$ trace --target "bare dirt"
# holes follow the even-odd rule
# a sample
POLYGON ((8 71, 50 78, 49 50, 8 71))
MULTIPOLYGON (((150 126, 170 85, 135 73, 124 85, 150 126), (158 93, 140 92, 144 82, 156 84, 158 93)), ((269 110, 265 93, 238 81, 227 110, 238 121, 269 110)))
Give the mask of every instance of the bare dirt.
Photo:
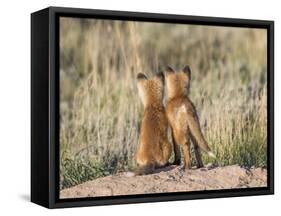
POLYGON ((120 173, 118 174, 100 178, 69 188, 60 191, 60 198, 96 197, 103 196, 125 195, 134 194, 143 194, 167 192, 194 191, 203 190, 210 190, 225 189, 238 188, 261 187, 265 187, 267 183, 267 170, 262 168, 255 168, 247 169, 236 165, 221 167, 216 167, 213 165, 207 165, 206 167, 199 169, 192 169, 184 172, 179 166, 171 166, 161 169, 156 170, 154 174, 149 175, 128 177, 128 173, 120 173))

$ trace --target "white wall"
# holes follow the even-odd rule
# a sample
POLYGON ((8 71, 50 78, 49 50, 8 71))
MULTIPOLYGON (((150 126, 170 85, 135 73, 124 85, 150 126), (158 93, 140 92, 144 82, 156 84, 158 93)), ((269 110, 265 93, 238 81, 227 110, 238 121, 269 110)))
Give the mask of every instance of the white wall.
MULTIPOLYGON (((275 20, 275 36, 276 40, 275 47, 275 80, 276 86, 275 91, 276 95, 275 99, 276 132, 281 129, 280 123, 281 119, 281 102, 278 94, 281 90, 280 61, 279 61, 281 49, 278 38, 281 38, 281 29, 280 24, 281 18, 280 7, 277 0, 255 1, 236 0, 231 1, 219 0, 203 1, 199 0, 189 1, 185 0, 159 1, 146 0, 134 1, 125 0, 75 1, 60 0, 52 1, 35 0, 19 1, 7 0, 1 2, 0 11, 1 21, 0 30, 0 104, 0 146, 0 215, 12 215, 13 213, 35 215, 83 215, 90 214, 100 215, 107 214, 140 215, 158 214, 170 215, 178 213, 185 215, 199 214, 212 215, 265 215, 276 212, 280 203, 280 189, 279 185, 280 179, 280 159, 276 156, 276 196, 266 196, 235 198, 187 201, 130 205, 126 205, 99 207, 80 208, 60 210, 47 210, 29 202, 30 180, 30 13, 48 6, 62 6, 103 9, 149 12, 195 15, 275 20)), ((279 143, 281 139, 279 131, 276 135, 275 144, 275 155, 280 155, 279 143)))

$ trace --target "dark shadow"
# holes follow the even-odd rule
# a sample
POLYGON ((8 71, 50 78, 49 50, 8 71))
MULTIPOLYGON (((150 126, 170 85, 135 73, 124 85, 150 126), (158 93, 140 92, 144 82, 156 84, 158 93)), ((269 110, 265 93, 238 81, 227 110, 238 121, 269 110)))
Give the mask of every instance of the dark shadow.
POLYGON ((25 201, 30 202, 30 195, 28 194, 20 194, 19 196, 21 200, 25 201))
POLYGON ((179 166, 173 165, 169 165, 171 166, 168 166, 160 168, 155 169, 153 173, 151 174, 156 174, 157 173, 170 171, 178 167, 179 166))

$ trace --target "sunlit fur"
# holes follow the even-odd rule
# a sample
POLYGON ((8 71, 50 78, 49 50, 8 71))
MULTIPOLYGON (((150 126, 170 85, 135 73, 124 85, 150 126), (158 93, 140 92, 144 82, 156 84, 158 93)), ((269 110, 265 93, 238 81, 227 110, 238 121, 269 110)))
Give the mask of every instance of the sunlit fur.
POLYGON ((136 156, 136 160, 139 167, 135 172, 135 174, 139 175, 152 173, 155 168, 167 165, 171 154, 171 145, 168 140, 167 132, 168 128, 168 121, 165 113, 165 109, 162 100, 163 102, 164 79, 163 74, 159 74, 151 79, 147 79, 147 77, 143 74, 139 73, 137 77, 138 83, 139 94, 144 106, 144 112, 141 124, 141 127, 139 139, 139 145, 136 156))
POLYGON ((170 124, 172 128, 172 133, 174 150, 175 154, 175 164, 180 164, 181 160, 180 155, 179 144, 183 145, 184 159, 184 168, 188 169, 191 167, 190 150, 190 142, 192 141, 194 145, 194 149, 195 155, 197 162, 198 167, 202 167, 203 165, 200 152, 198 146, 210 155, 210 156, 214 156, 205 140, 201 131, 196 109, 191 101, 188 96, 190 84, 191 76, 191 71, 189 66, 185 66, 183 70, 176 73, 171 67, 167 67, 165 73, 165 77, 167 85, 167 92, 168 98, 166 108, 167 116, 170 124))
MULTIPOLYGON (((190 73, 188 73, 188 71, 183 72, 185 71, 183 70, 177 73, 171 68, 167 66, 165 76, 166 77, 167 91, 167 98, 170 99, 178 97, 187 96, 189 92, 190 80, 190 73)), ((185 69, 188 70, 188 68, 185 69)))

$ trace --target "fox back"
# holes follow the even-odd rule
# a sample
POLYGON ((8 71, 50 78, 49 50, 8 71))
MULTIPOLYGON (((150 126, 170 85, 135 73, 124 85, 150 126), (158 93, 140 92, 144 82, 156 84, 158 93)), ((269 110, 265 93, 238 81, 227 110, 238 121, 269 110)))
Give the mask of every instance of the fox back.
POLYGON ((141 99, 144 106, 144 112, 142 120, 139 141, 139 145, 138 150, 136 156, 136 160, 139 166, 147 166, 155 168, 163 166, 167 164, 171 154, 171 145, 168 140, 167 129, 168 131, 168 121, 165 113, 165 109, 163 104, 164 84, 164 77, 162 73, 157 74, 154 78, 148 79, 143 73, 139 73, 137 77, 139 94, 141 99))
MULTIPOLYGON (((203 150, 209 154, 210 156, 214 156, 205 140, 201 130, 197 113, 196 109, 194 105, 188 96, 190 87, 191 73, 189 66, 185 66, 183 70, 179 72, 175 72, 172 68, 168 67, 166 69, 165 75, 167 86, 167 101, 166 110, 168 119, 172 129, 175 140, 178 144, 184 144, 189 145, 190 139, 192 140, 196 147, 199 146, 203 150)), ((198 158, 199 164, 202 164, 199 153, 195 152, 198 154, 198 158)))

